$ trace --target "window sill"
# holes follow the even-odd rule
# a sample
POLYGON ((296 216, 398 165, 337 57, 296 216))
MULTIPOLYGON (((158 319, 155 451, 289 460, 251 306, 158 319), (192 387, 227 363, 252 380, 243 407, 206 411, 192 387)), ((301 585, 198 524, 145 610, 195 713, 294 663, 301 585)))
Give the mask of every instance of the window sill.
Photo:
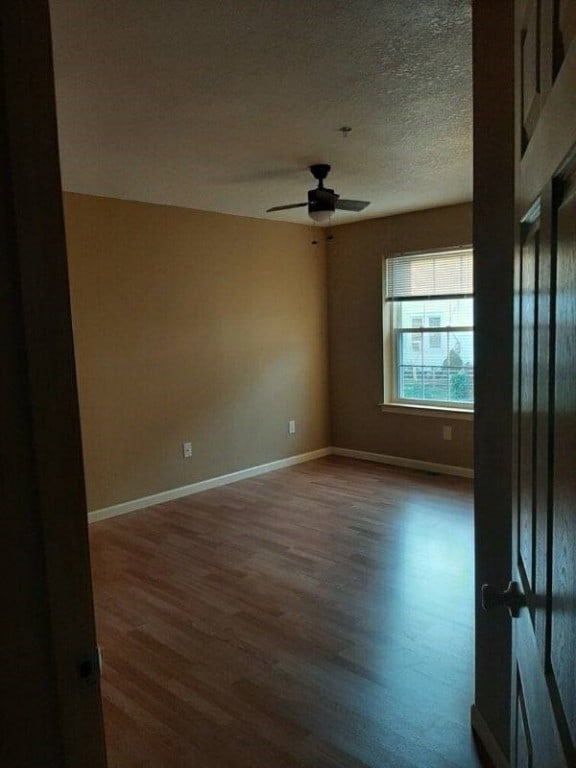
POLYGON ((429 406, 394 403, 381 403, 380 406, 382 412, 400 415, 407 415, 431 417, 470 421, 474 421, 474 411, 465 409, 447 408, 436 406, 429 406))

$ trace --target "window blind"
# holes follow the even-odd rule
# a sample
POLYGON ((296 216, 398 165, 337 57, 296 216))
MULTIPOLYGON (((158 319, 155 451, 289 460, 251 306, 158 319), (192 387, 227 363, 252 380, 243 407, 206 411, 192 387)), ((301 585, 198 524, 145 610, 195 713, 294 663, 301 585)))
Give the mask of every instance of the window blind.
POLYGON ((446 298, 465 298, 473 295, 473 249, 460 249, 444 252, 408 254, 389 257, 386 262, 385 299, 397 301, 418 300, 441 297, 446 298))

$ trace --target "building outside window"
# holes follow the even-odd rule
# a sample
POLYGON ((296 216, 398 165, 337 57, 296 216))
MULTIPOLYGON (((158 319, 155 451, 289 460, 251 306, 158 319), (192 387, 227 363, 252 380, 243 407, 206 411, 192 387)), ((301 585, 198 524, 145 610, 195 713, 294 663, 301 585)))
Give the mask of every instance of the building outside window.
POLYGON ((388 257, 385 262, 384 318, 385 335, 384 365, 388 384, 385 400, 389 403, 469 410, 473 410, 474 340, 473 313, 472 250, 468 248, 441 252, 406 254, 388 257))

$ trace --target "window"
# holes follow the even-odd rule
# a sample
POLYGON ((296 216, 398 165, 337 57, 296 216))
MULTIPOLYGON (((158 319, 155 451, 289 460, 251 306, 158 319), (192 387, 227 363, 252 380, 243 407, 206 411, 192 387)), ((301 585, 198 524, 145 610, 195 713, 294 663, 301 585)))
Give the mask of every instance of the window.
POLYGON ((387 258, 385 262, 385 287, 384 300, 386 399, 388 404, 422 405, 442 408, 473 409, 473 397, 474 348, 472 263, 473 259, 471 248, 431 253, 404 254, 387 258))

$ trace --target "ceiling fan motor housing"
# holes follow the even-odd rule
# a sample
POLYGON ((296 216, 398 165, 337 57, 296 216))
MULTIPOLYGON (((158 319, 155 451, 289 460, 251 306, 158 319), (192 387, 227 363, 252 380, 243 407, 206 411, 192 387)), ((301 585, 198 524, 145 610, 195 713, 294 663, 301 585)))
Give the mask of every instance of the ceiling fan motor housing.
POLYGON ((339 197, 332 189, 323 188, 308 190, 308 201, 309 211, 335 211, 335 204, 339 197))

